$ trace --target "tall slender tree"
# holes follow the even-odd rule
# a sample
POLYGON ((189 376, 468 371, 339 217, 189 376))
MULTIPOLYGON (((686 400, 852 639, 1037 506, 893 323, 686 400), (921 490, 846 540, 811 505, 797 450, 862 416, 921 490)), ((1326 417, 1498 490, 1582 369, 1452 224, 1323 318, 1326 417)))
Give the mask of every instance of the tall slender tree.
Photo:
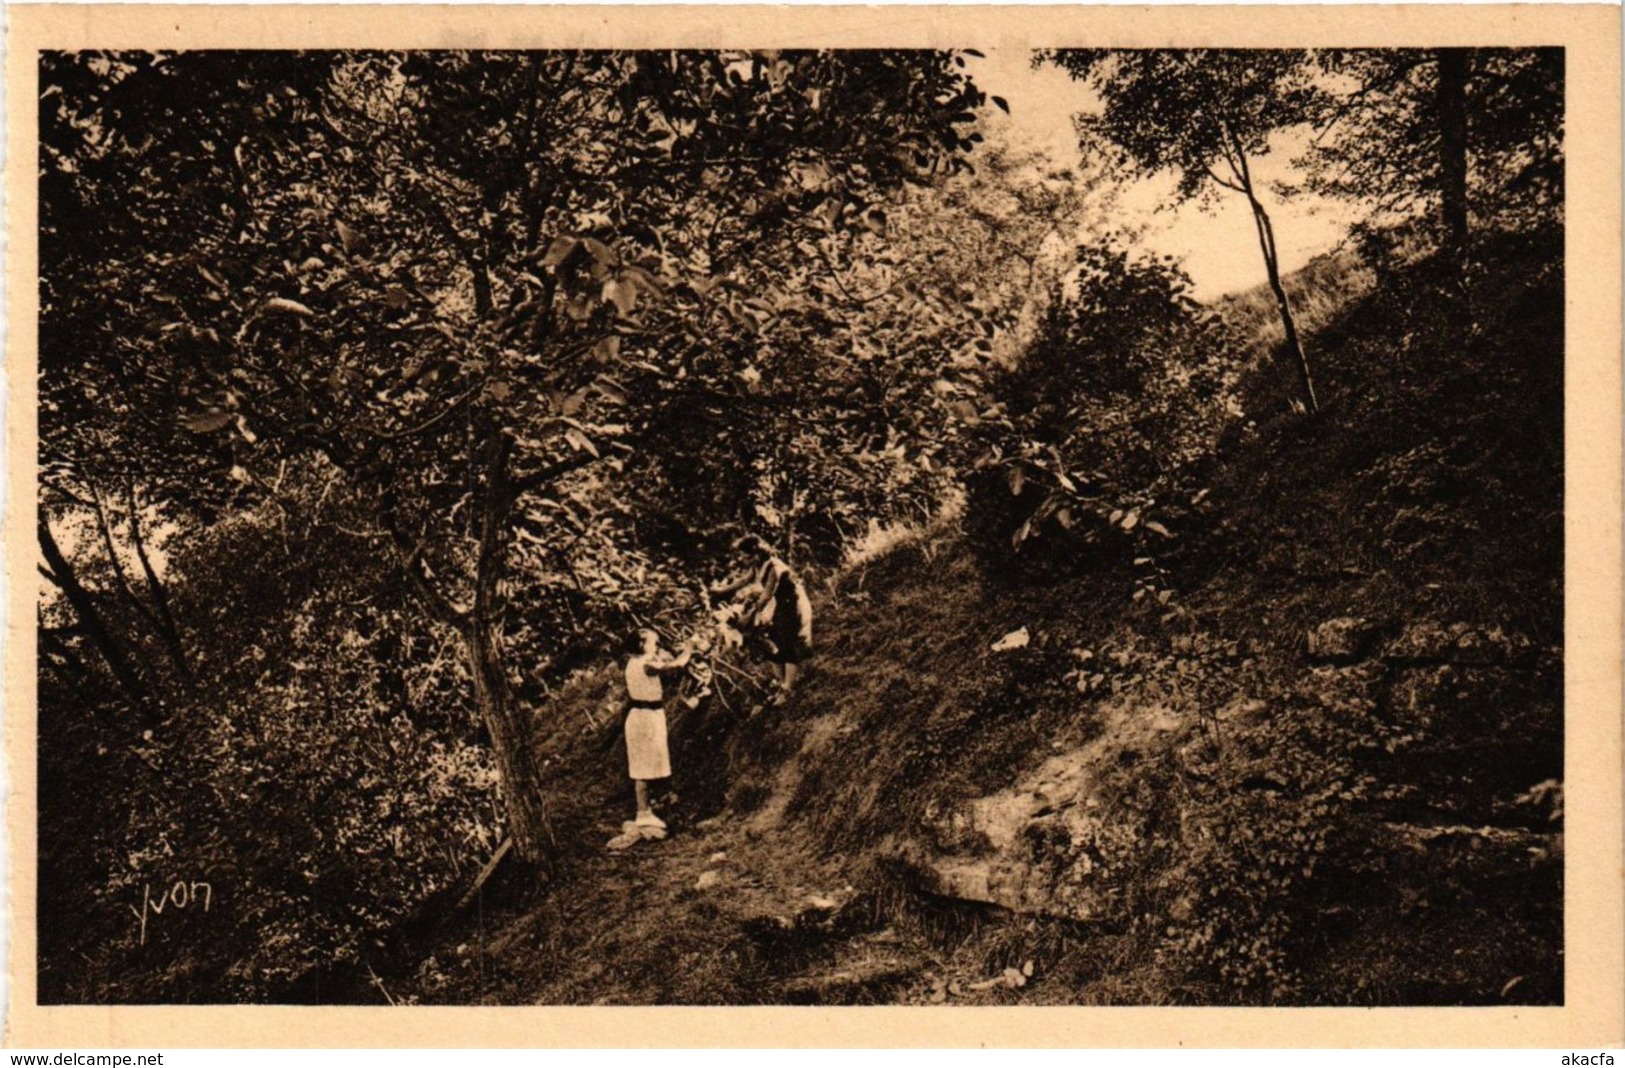
POLYGON ((1172 171, 1177 177, 1176 196, 1188 200, 1229 192, 1245 199, 1252 218, 1268 282, 1283 329, 1285 350, 1296 368, 1303 406, 1311 412, 1319 409, 1314 380, 1282 279, 1277 238, 1252 162, 1270 151, 1272 135, 1305 122, 1318 95, 1306 53, 1298 50, 1155 50, 1055 50, 1042 55, 1092 87, 1104 104, 1099 113, 1079 115, 1076 122, 1086 150, 1104 150, 1132 171, 1147 175, 1172 171))

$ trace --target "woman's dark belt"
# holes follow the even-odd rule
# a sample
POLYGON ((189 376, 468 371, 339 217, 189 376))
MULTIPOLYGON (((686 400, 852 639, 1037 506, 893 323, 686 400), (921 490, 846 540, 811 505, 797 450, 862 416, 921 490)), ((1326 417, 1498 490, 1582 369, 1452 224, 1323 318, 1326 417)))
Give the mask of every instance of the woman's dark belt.
POLYGON ((632 700, 629 707, 634 710, 642 709, 643 710, 664 711, 664 706, 662 701, 656 701, 652 702, 646 701, 632 700))

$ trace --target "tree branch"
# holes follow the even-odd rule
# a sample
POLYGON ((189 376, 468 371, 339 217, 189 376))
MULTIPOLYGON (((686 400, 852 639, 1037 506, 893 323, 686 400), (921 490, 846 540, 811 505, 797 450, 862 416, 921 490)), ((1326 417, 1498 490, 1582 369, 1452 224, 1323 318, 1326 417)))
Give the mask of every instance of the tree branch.
POLYGON ((386 489, 380 499, 380 513, 386 531, 402 557, 402 567, 411 588, 435 619, 459 631, 465 631, 469 622, 469 613, 454 604, 436 588, 421 568, 423 555, 427 542, 422 540, 415 543, 400 527, 393 503, 393 491, 386 489))
POLYGON ((582 452, 548 465, 532 473, 512 479, 510 486, 515 497, 534 491, 543 487, 564 475, 588 466, 601 459, 588 453, 582 452))
POLYGON ((152 716, 145 688, 136 670, 130 662, 122 645, 107 628, 95 606, 93 597, 79 582, 51 532, 46 516, 42 513, 38 516, 37 528, 40 547, 56 583, 73 608, 85 630, 89 634, 127 699, 150 720, 152 716))
POLYGON ((180 634, 171 610, 167 593, 149 558, 141 532, 138 501, 133 480, 127 480, 126 487, 130 512, 131 538, 144 574, 147 585, 161 622, 160 630, 169 648, 172 658, 189 692, 194 687, 195 681, 189 666, 180 634))
POLYGON ((1205 166, 1204 169, 1210 179, 1217 184, 1234 192, 1245 194, 1246 190, 1239 185, 1222 177, 1209 166, 1205 166))
POLYGON ((93 512, 102 543, 112 569, 119 590, 125 600, 137 614, 156 633, 162 629, 155 615, 135 594, 112 537, 111 526, 104 503, 95 484, 87 479, 86 483, 93 503, 93 512))
POLYGON ((395 432, 373 431, 377 436, 385 440, 398 440, 413 436, 427 431, 449 416, 478 393, 483 384, 476 385, 448 404, 443 410, 419 425, 395 432))

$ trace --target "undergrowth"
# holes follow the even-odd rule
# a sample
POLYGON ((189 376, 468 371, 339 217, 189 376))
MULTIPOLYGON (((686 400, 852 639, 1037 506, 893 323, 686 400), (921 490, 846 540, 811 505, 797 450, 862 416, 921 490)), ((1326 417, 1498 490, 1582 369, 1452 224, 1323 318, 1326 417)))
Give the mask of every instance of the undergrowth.
MULTIPOLYGON (((1561 997, 1561 884, 1539 836, 1523 857, 1494 841, 1434 836, 1433 826, 1507 821, 1546 836, 1561 826, 1514 799, 1537 783, 1561 779, 1561 287, 1551 250, 1508 240, 1500 268, 1479 277, 1480 326, 1463 348, 1447 340, 1426 261, 1375 283, 1364 273, 1344 289, 1357 295, 1309 335, 1328 403, 1319 417, 1272 414, 1266 403, 1224 442, 1187 540, 1152 558, 1041 587, 988 583, 976 556, 945 536, 894 551, 868 569, 824 623, 831 642, 801 702, 801 716, 839 716, 847 742, 804 753, 789 816, 831 850, 880 852, 905 839, 975 857, 975 840, 944 840, 939 813, 1007 786, 1051 755, 1099 738, 1105 703, 1126 700, 1171 713, 1185 726, 1164 742, 1121 752, 1119 815, 1143 836, 1117 873, 1120 907, 1107 931, 1047 935, 1072 1000, 1229 1003, 1494 1002, 1512 979, 1515 1001, 1561 997), (1480 668, 1460 666, 1426 692, 1427 721, 1410 716, 1418 674, 1380 661, 1324 665, 1305 658, 1305 633, 1338 616, 1365 620, 1379 643, 1429 620, 1514 633, 1544 655, 1480 668), (993 641, 1023 625, 1032 636, 1026 649, 992 655, 993 641), (1108 974, 1080 962, 1105 944, 1121 963, 1108 974)), ((992 968, 997 941, 1038 918, 942 922, 988 906, 963 905, 921 914, 921 935, 941 946, 977 945, 992 968)), ((786 740, 767 761, 737 767, 746 778, 762 776, 794 746, 786 740)), ((1241 390, 1258 397, 1272 369, 1266 361, 1241 390)), ((779 724, 785 739, 798 737, 804 720, 779 724)))

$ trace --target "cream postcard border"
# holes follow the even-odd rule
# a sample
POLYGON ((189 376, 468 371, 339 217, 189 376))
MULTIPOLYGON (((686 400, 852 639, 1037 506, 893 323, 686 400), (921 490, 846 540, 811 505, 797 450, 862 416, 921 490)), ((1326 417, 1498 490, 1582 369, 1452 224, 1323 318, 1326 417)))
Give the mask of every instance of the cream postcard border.
POLYGON ((12 1047, 476 1047, 945 1046, 1075 1047, 1278 1046, 1592 1047, 1625 1045, 1625 827, 1622 823, 1621 664, 1621 244, 1620 8, 1599 6, 791 7, 11 6, 7 14, 9 499, 6 515, 9 592, 5 722, 10 779, 10 1000, 5 1039, 12 1047), (188 1007, 41 1007, 35 1004, 35 595, 37 260, 37 53, 41 49, 603 47, 722 46, 1094 47, 1560 45, 1567 49, 1566 484, 1565 1005, 1547 1008, 1255 1009, 950 1008, 188 1007))

